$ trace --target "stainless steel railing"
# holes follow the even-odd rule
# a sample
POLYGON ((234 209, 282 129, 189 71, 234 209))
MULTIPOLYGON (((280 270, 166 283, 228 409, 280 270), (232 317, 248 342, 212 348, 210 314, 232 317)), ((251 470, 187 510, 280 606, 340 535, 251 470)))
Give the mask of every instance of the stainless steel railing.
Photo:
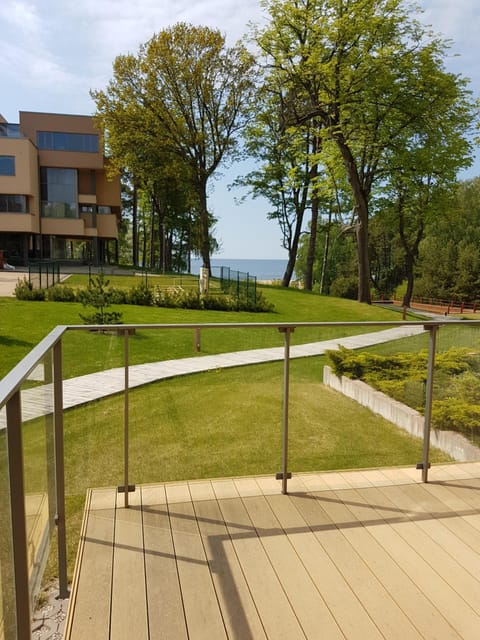
MULTIPOLYGON (((32 600, 27 555, 27 535, 23 468, 21 390, 32 371, 50 354, 52 370, 49 376, 53 397, 53 421, 54 469, 52 473, 54 492, 52 499, 55 509, 55 522, 57 531, 59 584, 60 598, 68 597, 65 513, 65 479, 63 437, 63 397, 62 340, 67 332, 101 330, 106 326, 69 325, 56 327, 17 365, 0 382, 0 412, 4 413, 5 426, 0 432, 5 431, 8 485, 5 489, 9 502, 8 526, 3 526, 3 530, 11 535, 12 553, 0 549, 0 570, 2 562, 11 564, 12 571, 2 570, 2 605, 4 638, 30 639, 30 609, 32 600), (10 575, 12 584, 5 584, 5 577, 10 575)), ((339 322, 175 324, 114 325, 108 328, 124 335, 124 350, 123 473, 124 506, 128 508, 129 481, 129 343, 132 330, 182 330, 194 332, 196 346, 199 342, 200 331, 224 329, 259 329, 280 331, 284 337, 283 368, 282 450, 281 469, 276 477, 282 481, 281 490, 284 495, 288 490, 288 480, 291 476, 288 460, 289 390, 291 337, 296 329, 311 327, 361 327, 365 329, 422 325, 430 334, 425 406, 425 419, 422 461, 416 466, 422 470, 422 481, 428 482, 431 413, 436 345, 438 330, 448 322, 431 320, 427 322, 339 322)), ((449 321, 447 325, 480 326, 480 321, 449 321)))

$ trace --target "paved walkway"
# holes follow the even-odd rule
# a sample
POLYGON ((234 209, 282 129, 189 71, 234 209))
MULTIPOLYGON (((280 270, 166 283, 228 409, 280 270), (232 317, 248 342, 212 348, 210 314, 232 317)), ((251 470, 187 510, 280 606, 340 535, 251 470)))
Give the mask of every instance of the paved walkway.
MULTIPOLYGON (((129 366, 129 389, 161 380, 206 371, 284 360, 284 347, 275 347, 180 359, 133 365, 129 366)), ((125 384, 125 367, 120 367, 65 380, 63 385, 64 407, 66 409, 122 392, 125 384)), ((350 349, 357 349, 423 333, 423 327, 418 325, 397 327, 381 331, 294 346, 290 350, 290 358, 297 358, 321 355, 328 350, 338 349, 340 345, 350 349)), ((42 385, 22 392, 22 418, 26 421, 52 412, 52 385, 42 385)), ((0 429, 5 428, 5 413, 3 409, 0 413, 0 429)))

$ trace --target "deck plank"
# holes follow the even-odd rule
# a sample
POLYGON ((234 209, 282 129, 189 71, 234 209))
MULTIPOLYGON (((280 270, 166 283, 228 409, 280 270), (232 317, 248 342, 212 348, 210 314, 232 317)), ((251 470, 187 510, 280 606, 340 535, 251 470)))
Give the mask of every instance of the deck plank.
POLYGON ((88 497, 85 526, 79 554, 78 577, 74 582, 69 609, 69 619, 67 625, 68 639, 73 640, 90 640, 94 638, 110 638, 110 594, 112 586, 112 569, 116 489, 91 491, 88 497))
POLYGON ((221 499, 219 505, 237 556, 240 562, 251 593, 262 621, 267 637, 276 640, 304 640, 305 636, 299 624, 296 616, 258 536, 248 514, 247 510, 242 500, 234 499, 221 499))
POLYGON ((179 580, 168 511, 166 503, 165 486, 160 485, 142 488, 142 500, 147 596, 148 620, 150 635, 150 640, 180 640, 188 638, 183 609, 183 602, 179 580))
MULTIPOLYGON (((320 525, 320 529, 315 534, 338 571, 349 585, 364 610, 370 621, 374 621, 377 635, 391 639, 414 638, 420 637, 412 623, 391 596, 389 591, 370 568, 356 549, 356 539, 362 535, 361 527, 356 526, 355 519, 342 502, 340 496, 349 491, 344 489, 337 492, 324 492, 313 495, 314 499, 298 500, 295 503, 314 530, 320 525)), ((370 632, 367 637, 372 637, 370 632)))
POLYGON ((192 503, 185 500, 168 505, 170 521, 184 606, 188 637, 192 640, 210 640, 214 638, 220 640, 227 637, 223 620, 216 596, 214 587, 192 503))
MULTIPOLYGON (((264 498, 250 498, 244 500, 245 505, 254 526, 271 563, 294 610, 306 637, 313 640, 323 637, 333 640, 344 637, 320 593, 315 582, 308 571, 308 567, 302 561, 270 506, 270 501, 264 498)), ((310 531, 304 522, 298 529, 305 529, 299 535, 309 535, 310 531)), ((286 503, 285 498, 281 496, 279 501, 286 503)))
POLYGON ((129 640, 133 637, 137 640, 148 640, 148 623, 146 602, 145 571, 143 544, 141 499, 141 491, 138 486, 136 491, 129 494, 130 508, 123 508, 124 498, 123 494, 118 494, 115 528, 113 573, 111 603, 111 621, 110 640, 129 640))
POLYGON ((363 490, 358 490, 363 500, 371 501, 376 505, 379 516, 384 518, 386 524, 370 528, 372 533, 396 562, 400 564, 431 602, 437 607, 439 614, 444 616, 449 623, 464 640, 478 638, 478 630, 480 622, 477 615, 464 600, 450 585, 441 572, 441 567, 433 567, 425 560, 417 549, 414 536, 410 536, 410 531, 416 525, 406 519, 400 523, 397 516, 392 517, 392 513, 398 510, 384 493, 387 488, 363 490), (367 497, 366 491, 370 492, 367 497))
POLYGON ((257 611, 225 524, 217 501, 214 497, 210 500, 204 500, 194 503, 195 512, 201 533, 219 604, 223 613, 228 638, 242 640, 261 640, 266 638, 260 618, 257 611))
MULTIPOLYGON (((361 556, 421 635, 426 638, 441 638, 446 640, 460 637, 451 626, 422 592, 401 565, 392 558, 379 542, 374 534, 376 528, 382 520, 376 510, 360 494, 356 489, 339 492, 339 497, 350 514, 353 522, 357 522, 359 526, 354 527, 347 526, 342 529, 343 533, 361 556)), ((391 511, 390 518, 403 519, 402 515, 391 511)))

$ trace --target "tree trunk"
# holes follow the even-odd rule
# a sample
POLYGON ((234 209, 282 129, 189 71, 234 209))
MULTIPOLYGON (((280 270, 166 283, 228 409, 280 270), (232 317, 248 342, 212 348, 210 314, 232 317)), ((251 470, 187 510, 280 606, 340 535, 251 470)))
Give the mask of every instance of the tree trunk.
POLYGON ((207 183, 205 179, 198 184, 198 196, 200 204, 199 216, 200 224, 200 252, 202 259, 204 268, 208 269, 209 276, 211 274, 210 251, 210 223, 207 205, 207 183))
POLYGON ((305 280, 304 286, 307 291, 312 291, 313 287, 313 271, 315 256, 317 236, 318 222, 319 202, 317 196, 312 196, 311 207, 311 218, 310 233, 306 263, 305 280))
POLYGON ((328 260, 330 241, 332 209, 329 205, 328 222, 325 234, 325 241, 323 254, 321 274, 319 293, 323 295, 325 283, 326 271, 328 260))
POLYGON ((297 214, 294 233, 289 250, 289 255, 287 264, 281 284, 282 287, 288 287, 292 278, 294 270, 297 255, 300 236, 303 222, 304 208, 302 207, 300 212, 297 214))
POLYGON ((371 304, 370 279, 370 269, 368 251, 368 223, 369 217, 368 194, 359 176, 355 160, 348 145, 344 142, 343 135, 339 134, 334 138, 342 156, 343 162, 347 172, 348 180, 352 189, 358 220, 356 231, 358 262, 358 301, 364 303, 371 304))
POLYGON ((407 279, 407 286, 402 302, 402 307, 409 307, 413 293, 414 281, 414 261, 413 256, 407 253, 405 257, 405 271, 407 279))
POLYGON ((133 182, 132 207, 132 259, 134 267, 138 266, 139 247, 138 246, 138 199, 137 186, 134 180, 133 182))

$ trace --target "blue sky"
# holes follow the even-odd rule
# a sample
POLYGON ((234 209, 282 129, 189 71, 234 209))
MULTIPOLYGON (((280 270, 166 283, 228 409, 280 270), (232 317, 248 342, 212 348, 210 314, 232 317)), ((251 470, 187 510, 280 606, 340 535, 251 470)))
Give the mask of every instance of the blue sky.
MULTIPOLYGON (((114 58, 121 53, 133 52, 154 33, 179 21, 219 28, 231 43, 243 36, 249 21, 260 23, 265 20, 258 0, 113 0, 1 0, 0 5, 0 111, 9 122, 18 122, 18 110, 63 113, 92 114, 94 106, 89 96, 89 89, 103 89, 110 78, 114 58)), ((281 236, 277 224, 266 219, 269 204, 257 199, 240 205, 235 202, 241 194, 238 190, 229 191, 226 187, 242 169, 233 166, 213 183, 209 206, 219 219, 217 234, 222 246, 221 257, 228 259, 239 258, 286 258, 286 253, 281 246, 281 236)), ((480 32, 480 0, 418 0, 425 12, 422 19, 438 33, 452 40, 451 54, 446 63, 448 69, 471 79, 471 88, 476 96, 480 95, 480 73, 478 37, 480 32)), ((480 159, 474 165, 463 177, 480 176, 480 159)))

